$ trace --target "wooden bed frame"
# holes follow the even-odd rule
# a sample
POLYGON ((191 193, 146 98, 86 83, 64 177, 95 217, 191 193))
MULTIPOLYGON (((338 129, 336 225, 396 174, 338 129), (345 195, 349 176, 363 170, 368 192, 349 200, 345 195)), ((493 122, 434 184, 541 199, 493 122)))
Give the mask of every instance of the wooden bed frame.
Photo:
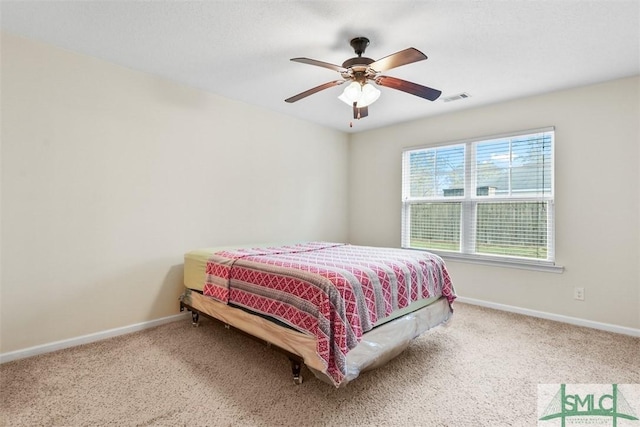
MULTIPOLYGON (((303 363, 321 380, 333 384, 326 373, 325 363, 317 353, 316 337, 276 323, 266 318, 217 301, 187 287, 180 298, 180 311, 189 310, 192 314, 192 324, 197 327, 200 315, 223 323, 225 327, 235 329, 285 354, 291 362, 294 384, 302 384, 301 367, 303 363)), ((363 335, 363 340, 375 344, 363 346, 364 351, 358 352, 359 345, 350 351, 348 358, 353 354, 358 360, 358 373, 380 366, 399 354, 408 346, 411 340, 432 328, 448 321, 452 312, 445 298, 439 298, 435 303, 379 326, 363 335), (405 336, 391 344, 389 334, 395 337, 397 333, 393 330, 400 325, 405 336), (371 348, 377 348, 376 353, 371 352, 371 348)))

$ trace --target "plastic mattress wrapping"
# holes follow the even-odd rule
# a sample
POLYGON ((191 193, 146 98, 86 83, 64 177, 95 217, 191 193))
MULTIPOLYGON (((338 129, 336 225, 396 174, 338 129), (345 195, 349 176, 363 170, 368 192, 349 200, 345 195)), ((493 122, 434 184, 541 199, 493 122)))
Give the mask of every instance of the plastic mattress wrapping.
MULTIPOLYGON (((348 352, 346 360, 347 366, 347 373, 339 387, 343 387, 356 378, 365 371, 381 367, 404 351, 414 339, 430 329, 442 324, 450 324, 452 311, 446 299, 442 298, 428 306, 415 312, 410 313, 367 332, 357 346, 348 352)), ((309 368, 317 378, 332 385, 327 375, 312 368, 309 368)))

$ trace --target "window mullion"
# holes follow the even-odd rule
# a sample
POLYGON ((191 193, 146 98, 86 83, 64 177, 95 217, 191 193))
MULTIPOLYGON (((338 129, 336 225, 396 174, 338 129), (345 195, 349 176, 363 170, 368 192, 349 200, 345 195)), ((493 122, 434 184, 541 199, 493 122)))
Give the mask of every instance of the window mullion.
POLYGON ((465 143, 465 170, 464 199, 461 210, 462 214, 461 223, 461 252, 469 254, 475 252, 475 204, 472 200, 473 195, 473 190, 476 186, 475 159, 476 154, 475 149, 475 144, 471 142, 465 143))
POLYGON ((512 181, 513 177, 513 141, 509 139, 509 157, 508 178, 508 193, 509 197, 513 197, 513 185, 512 181))

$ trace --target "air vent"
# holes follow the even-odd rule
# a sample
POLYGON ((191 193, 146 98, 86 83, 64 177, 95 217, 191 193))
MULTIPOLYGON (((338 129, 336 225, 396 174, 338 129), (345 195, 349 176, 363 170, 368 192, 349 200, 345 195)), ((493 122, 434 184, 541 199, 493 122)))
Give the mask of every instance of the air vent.
POLYGON ((462 93, 458 94, 442 98, 444 102, 448 102, 460 100, 465 99, 470 97, 471 96, 467 93, 462 93))

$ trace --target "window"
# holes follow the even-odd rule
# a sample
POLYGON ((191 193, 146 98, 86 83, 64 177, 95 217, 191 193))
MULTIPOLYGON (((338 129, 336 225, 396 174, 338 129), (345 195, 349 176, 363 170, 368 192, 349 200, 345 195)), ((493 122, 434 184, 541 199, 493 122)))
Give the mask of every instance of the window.
POLYGON ((507 135, 429 147, 406 149, 403 153, 403 196, 402 246, 406 248, 425 249, 467 259, 503 261, 545 265, 554 265, 553 192, 554 181, 553 158, 554 129, 548 128, 507 135))

